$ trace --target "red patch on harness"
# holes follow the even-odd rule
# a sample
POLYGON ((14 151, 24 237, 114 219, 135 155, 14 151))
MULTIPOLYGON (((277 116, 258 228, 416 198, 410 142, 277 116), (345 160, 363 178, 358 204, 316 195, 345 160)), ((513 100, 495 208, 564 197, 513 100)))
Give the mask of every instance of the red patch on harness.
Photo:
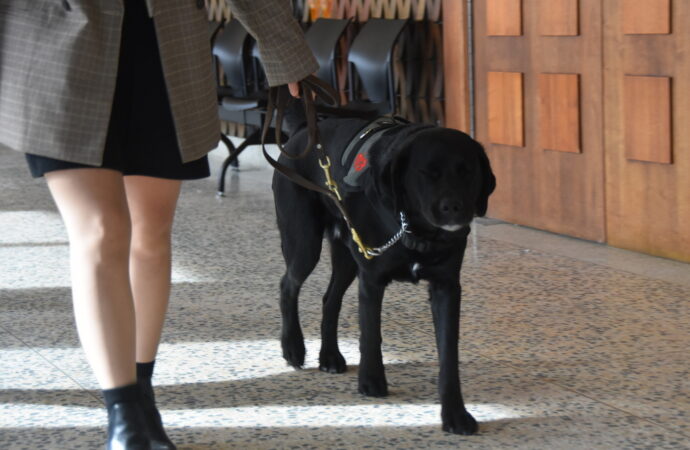
POLYGON ((367 158, 362 154, 360 152, 355 159, 354 164, 354 170, 358 172, 362 170, 367 166, 368 162, 367 158))

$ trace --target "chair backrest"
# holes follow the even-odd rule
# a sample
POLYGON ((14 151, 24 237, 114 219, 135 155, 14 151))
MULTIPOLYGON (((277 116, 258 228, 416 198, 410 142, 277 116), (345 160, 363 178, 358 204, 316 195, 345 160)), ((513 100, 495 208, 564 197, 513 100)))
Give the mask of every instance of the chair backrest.
POLYGON ((320 18, 314 22, 306 32, 305 37, 308 44, 320 66, 316 74, 317 77, 338 89, 336 55, 338 43, 350 21, 349 19, 326 19, 320 18))
POLYGON ((395 108, 395 89, 393 77, 393 52, 395 44, 406 24, 407 20, 377 19, 369 19, 355 38, 348 53, 349 73, 349 82, 350 100, 355 99, 355 76, 358 76, 370 101, 374 103, 385 103, 389 112, 393 112, 395 108), (356 72, 352 71, 353 66, 356 72))
POLYGON ((254 39, 250 49, 251 61, 251 65, 253 72, 253 85, 256 92, 265 91, 269 89, 268 81, 262 63, 258 44, 254 39))
POLYGON ((215 42, 215 39, 220 30, 223 28, 224 23, 222 22, 209 21, 209 35, 211 46, 213 46, 215 42))
POLYGON ((247 96, 249 57, 250 59, 249 50, 252 40, 249 34, 239 21, 234 19, 225 25, 222 32, 216 36, 213 48, 213 54, 219 62, 225 74, 227 85, 232 88, 233 94, 239 96, 247 96))

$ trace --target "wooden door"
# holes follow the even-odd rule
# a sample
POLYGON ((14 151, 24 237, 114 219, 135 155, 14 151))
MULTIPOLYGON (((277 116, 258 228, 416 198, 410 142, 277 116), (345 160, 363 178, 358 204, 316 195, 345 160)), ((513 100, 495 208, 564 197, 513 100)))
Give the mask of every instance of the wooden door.
POLYGON ((474 2, 473 16, 475 49, 476 137, 487 148, 497 179, 497 189, 490 201, 489 216, 516 223, 596 241, 605 241, 602 79, 602 47, 601 0, 483 0, 474 2))
POLYGON ((690 262, 690 26, 690 3, 686 0, 606 0, 604 7, 605 37, 604 41, 606 144, 607 229, 609 244, 690 262))

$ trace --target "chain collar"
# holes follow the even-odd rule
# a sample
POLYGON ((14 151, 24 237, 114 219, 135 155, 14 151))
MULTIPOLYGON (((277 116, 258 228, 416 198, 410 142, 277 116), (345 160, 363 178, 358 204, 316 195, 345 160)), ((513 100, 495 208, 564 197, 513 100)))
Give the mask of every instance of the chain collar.
POLYGON ((412 233, 408 230, 409 224, 405 215, 401 210, 400 215, 400 221, 401 227, 399 231, 393 236, 387 242, 381 246, 373 248, 367 248, 366 252, 370 257, 379 256, 384 252, 394 245, 407 233, 412 233))

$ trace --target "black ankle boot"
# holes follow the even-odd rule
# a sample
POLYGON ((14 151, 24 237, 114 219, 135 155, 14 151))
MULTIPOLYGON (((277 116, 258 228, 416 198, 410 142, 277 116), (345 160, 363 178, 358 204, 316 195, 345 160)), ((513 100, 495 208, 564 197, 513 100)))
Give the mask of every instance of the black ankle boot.
POLYGON ((176 450, 176 447, 168 437, 163 427, 161 416, 156 406, 154 393, 150 378, 140 378, 138 381, 142 394, 141 401, 142 410, 149 438, 150 444, 152 450, 176 450))
POLYGON ((149 450, 152 448, 149 442, 146 424, 144 422, 144 416, 141 406, 136 402, 122 402, 113 404, 108 410, 108 437, 106 445, 106 450, 149 450))

